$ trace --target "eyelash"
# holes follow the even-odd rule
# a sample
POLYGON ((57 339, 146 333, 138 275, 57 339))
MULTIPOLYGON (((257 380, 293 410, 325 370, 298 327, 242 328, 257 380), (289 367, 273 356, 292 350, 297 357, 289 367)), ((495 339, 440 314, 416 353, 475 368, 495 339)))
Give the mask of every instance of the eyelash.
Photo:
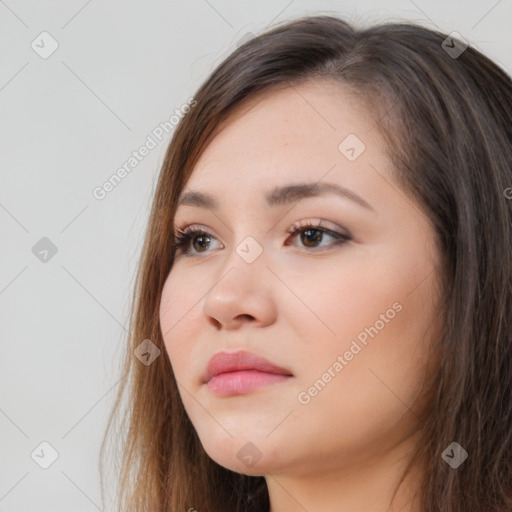
MULTIPOLYGON (((207 232, 199 229, 195 229, 191 226, 177 228, 174 236, 176 241, 172 244, 180 254, 193 257, 198 256, 204 253, 193 253, 188 245, 191 240, 197 235, 205 235, 208 237, 215 238, 207 232)), ((331 245, 334 246, 342 245, 352 240, 350 236, 337 232, 322 226, 321 221, 316 224, 308 222, 304 223, 295 223, 287 232, 290 236, 294 237, 299 234, 311 230, 315 230, 330 235, 338 240, 331 245)), ((312 251, 316 252, 314 248, 312 251)))

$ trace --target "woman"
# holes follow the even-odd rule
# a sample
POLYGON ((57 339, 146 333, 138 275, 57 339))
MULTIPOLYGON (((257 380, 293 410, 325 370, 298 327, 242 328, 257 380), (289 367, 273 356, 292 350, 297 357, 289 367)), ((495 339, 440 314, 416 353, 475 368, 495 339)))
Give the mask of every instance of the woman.
POLYGON ((333 16, 312 16, 284 23, 246 42, 222 62, 195 94, 195 103, 176 129, 162 167, 150 217, 137 283, 123 380, 109 426, 122 416, 123 452, 120 496, 123 511, 351 511, 454 512, 511 510, 512 376, 512 83, 510 77, 481 53, 452 36, 403 22, 358 29, 333 16))

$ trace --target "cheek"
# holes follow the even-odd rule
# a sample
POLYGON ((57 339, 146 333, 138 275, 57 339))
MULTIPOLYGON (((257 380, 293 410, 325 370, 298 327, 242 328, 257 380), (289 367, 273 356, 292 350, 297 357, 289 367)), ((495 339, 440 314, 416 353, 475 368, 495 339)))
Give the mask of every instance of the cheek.
POLYGON ((190 322, 189 317, 197 313, 200 309, 201 298, 204 298, 212 284, 208 280, 212 276, 207 276, 199 268, 195 269, 188 269, 185 271, 178 267, 173 267, 166 280, 162 291, 159 315, 164 335, 174 333, 185 328, 190 327, 190 322))
MULTIPOLYGON (((413 400, 421 387, 429 352, 434 306, 434 274, 423 253, 411 251, 410 247, 404 250, 360 252, 358 258, 346 258, 332 265, 324 265, 298 281, 294 290, 311 307, 310 311, 296 303, 295 326, 299 347, 295 354, 299 368, 303 368, 300 386, 305 390, 320 380, 317 387, 323 390, 323 386, 338 390, 337 398, 345 397, 349 404, 357 389, 358 402, 353 404, 356 410, 366 402, 370 408, 377 407, 387 397, 403 406, 393 392, 406 403, 413 400), (344 358, 341 364, 337 356, 344 358)), ((325 400, 336 400, 335 396, 328 397, 326 392, 325 400)))
POLYGON ((187 370, 188 365, 193 356, 194 345, 190 341, 197 337, 196 331, 199 325, 198 321, 193 319, 199 314, 200 308, 198 302, 207 290, 203 284, 204 290, 197 290, 196 284, 191 279, 184 279, 183 275, 178 272, 172 272, 168 277, 164 285, 162 293, 159 314, 160 324, 165 347, 168 353, 175 376, 179 382, 187 370))
MULTIPOLYGON (((354 287, 350 295, 343 296, 334 307, 324 296, 324 319, 338 335, 332 336, 319 322, 313 321, 315 328, 308 327, 308 322, 304 321, 300 332, 305 344, 296 353, 295 363, 300 370, 294 402, 296 406, 295 423, 290 425, 290 431, 296 431, 298 436, 311 436, 326 440, 326 454, 332 450, 348 456, 367 450, 381 450, 406 432, 413 430, 425 404, 419 397, 427 369, 429 315, 427 286, 408 295, 411 289, 396 279, 380 279, 378 288, 374 282, 369 294, 362 286, 354 287)), ((344 284, 354 284, 348 278, 344 284)))
POLYGON ((361 248, 348 249, 338 257, 318 262, 314 262, 303 259, 293 263, 293 272, 284 266, 275 268, 276 272, 294 293, 279 294, 279 305, 280 313, 295 318, 297 323, 301 322, 301 330, 312 334, 313 338, 337 341, 355 336, 363 330, 378 321, 383 314, 397 325, 405 317, 429 317, 429 301, 431 294, 432 276, 428 277, 432 270, 432 266, 422 262, 422 255, 411 253, 410 247, 407 253, 399 247, 387 248, 383 246, 369 249, 361 248), (404 314, 398 314, 397 309, 404 309, 404 314))

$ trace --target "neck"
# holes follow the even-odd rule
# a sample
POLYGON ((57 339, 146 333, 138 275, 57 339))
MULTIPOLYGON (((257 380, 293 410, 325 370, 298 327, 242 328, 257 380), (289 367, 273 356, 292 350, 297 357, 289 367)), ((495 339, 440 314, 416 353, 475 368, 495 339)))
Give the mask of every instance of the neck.
POLYGON ((265 475, 270 499, 270 512, 303 512, 307 511, 324 512, 415 512, 419 511, 418 498, 419 485, 422 474, 421 467, 417 463, 406 476, 393 497, 395 491, 411 455, 411 448, 415 446, 412 438, 408 438, 383 455, 357 463, 352 463, 322 471, 315 465, 315 470, 305 474, 293 474, 287 473, 265 475))

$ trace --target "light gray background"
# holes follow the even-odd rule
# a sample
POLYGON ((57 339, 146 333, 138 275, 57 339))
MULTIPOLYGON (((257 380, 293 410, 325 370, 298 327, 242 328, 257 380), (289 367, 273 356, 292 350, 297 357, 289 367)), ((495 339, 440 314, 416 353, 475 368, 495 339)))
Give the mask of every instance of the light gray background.
POLYGON ((99 448, 119 377, 118 368, 126 333, 133 280, 153 190, 171 132, 102 201, 95 198, 91 191, 102 184, 145 142, 148 135, 187 101, 216 64, 222 60, 248 32, 256 33, 274 22, 313 12, 338 13, 359 24, 387 21, 409 20, 448 32, 455 31, 512 73, 511 0, 445 1, 408 0, 364 1, 292 1, 236 2, 224 0, 193 0, 189 2, 72 0, 67 2, 0 0, 1 52, 0 81, 1 122, 0 151, 1 172, 0 219, 2 245, 0 273, 1 350, 0 357, 0 512, 52 511, 81 512, 103 510, 98 467, 99 448), (30 455, 45 440, 58 451, 58 459, 47 469, 42 469, 30 455), (34 39, 41 46, 39 35, 46 30, 58 43, 58 49, 45 60, 31 48, 34 39), (42 263, 31 250, 45 236, 57 246, 57 254, 42 263))

